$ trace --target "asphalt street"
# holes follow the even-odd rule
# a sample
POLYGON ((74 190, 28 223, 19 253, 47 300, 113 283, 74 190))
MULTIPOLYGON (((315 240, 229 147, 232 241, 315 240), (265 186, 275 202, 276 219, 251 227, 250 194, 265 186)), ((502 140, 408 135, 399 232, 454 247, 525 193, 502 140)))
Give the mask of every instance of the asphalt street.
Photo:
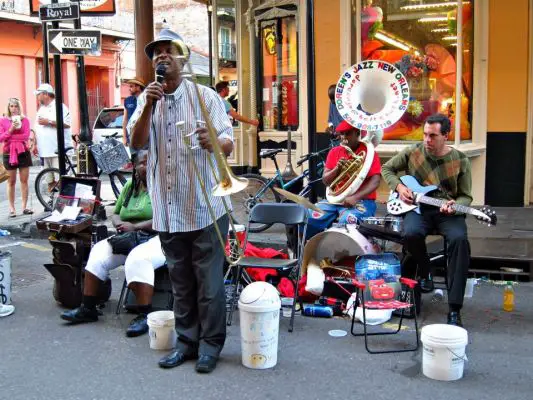
MULTIPOLYGON (((533 332, 533 285, 527 282, 516 287, 516 310, 510 313, 502 312, 503 287, 488 282, 476 286, 474 298, 466 300, 463 316, 469 336, 464 378, 454 382, 441 382, 426 378, 421 372, 422 352, 381 355, 371 355, 366 352, 362 338, 347 336, 335 339, 327 334, 332 329, 350 330, 349 320, 341 318, 325 319, 297 316, 294 333, 287 333, 288 319, 281 318, 278 363, 274 368, 267 370, 250 370, 241 365, 239 318, 228 329, 228 337, 217 369, 211 375, 199 375, 194 370, 194 362, 189 362, 173 370, 161 370, 156 363, 166 352, 150 350, 147 335, 136 338, 126 338, 124 331, 133 315, 123 313, 117 316, 114 312, 124 274, 122 267, 112 272, 113 292, 100 321, 92 324, 69 326, 58 318, 62 308, 56 304, 52 296, 53 280, 42 265, 52 259, 48 241, 5 237, 0 239, 0 249, 12 251, 13 304, 17 307, 14 315, 0 319, 0 399, 150 399, 154 398, 207 399, 332 399, 369 397, 379 399, 389 399, 400 396, 412 399, 530 399, 533 386, 533 358, 531 354, 531 340, 533 332)), ((425 296, 420 325, 444 322, 447 309, 445 303, 433 303, 425 296)), ((413 321, 408 319, 407 328, 398 336, 378 340, 377 344, 404 344, 413 333, 413 321)))

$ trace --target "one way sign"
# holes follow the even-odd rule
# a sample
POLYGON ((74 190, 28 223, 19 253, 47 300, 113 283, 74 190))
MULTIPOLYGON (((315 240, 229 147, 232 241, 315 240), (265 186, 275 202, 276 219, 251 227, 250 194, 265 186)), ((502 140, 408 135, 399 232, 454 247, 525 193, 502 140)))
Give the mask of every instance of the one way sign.
POLYGON ((97 30, 58 29, 51 29, 48 33, 48 40, 49 52, 53 54, 93 55, 94 56, 101 56, 101 32, 97 30))

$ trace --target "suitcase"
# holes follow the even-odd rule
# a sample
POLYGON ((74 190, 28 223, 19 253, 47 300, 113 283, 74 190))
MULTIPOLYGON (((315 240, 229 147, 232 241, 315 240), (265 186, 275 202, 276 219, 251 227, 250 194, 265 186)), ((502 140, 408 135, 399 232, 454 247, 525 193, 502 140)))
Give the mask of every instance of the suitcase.
POLYGON ((50 232, 56 232, 68 234, 76 234, 91 228, 93 221, 93 217, 97 210, 100 200, 100 190, 101 182, 98 178, 62 176, 60 180, 59 189, 59 195, 54 205, 54 210, 61 212, 65 206, 77 206, 82 207, 82 211, 75 220, 67 220, 56 222, 45 221, 50 214, 36 221, 36 225, 38 229, 50 232), (91 187, 92 193, 95 197, 94 199, 82 199, 76 196, 76 184, 80 184, 91 187))

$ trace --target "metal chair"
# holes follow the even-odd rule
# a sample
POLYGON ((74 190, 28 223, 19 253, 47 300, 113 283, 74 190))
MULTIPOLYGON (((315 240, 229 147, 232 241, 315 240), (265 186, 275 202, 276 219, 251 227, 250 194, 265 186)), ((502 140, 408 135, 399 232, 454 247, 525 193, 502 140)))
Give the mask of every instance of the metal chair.
MULTIPOLYGON (((283 277, 289 278, 294 286, 295 296, 292 306, 291 316, 289 328, 289 332, 293 332, 294 319, 297 300, 298 302, 298 284, 300 277, 302 260, 307 222, 308 216, 307 209, 301 205, 293 203, 262 203, 255 206, 250 213, 246 232, 249 232, 249 227, 251 223, 275 224, 278 223, 286 226, 293 226, 297 227, 298 236, 298 241, 295 254, 290 259, 269 259, 254 257, 244 257, 233 267, 237 269, 234 279, 237 289, 243 272, 243 268, 261 268, 276 269, 280 278, 283 277)), ((232 322, 233 312, 235 308, 238 290, 235 290, 232 297, 227 322, 228 327, 232 322)), ((248 236, 247 234, 243 247, 245 250, 248 240, 248 236)), ((303 309, 301 303, 299 308, 303 309)))
MULTIPOLYGON (((401 331, 405 310, 412 307, 417 307, 409 302, 394 300, 381 300, 365 301, 365 296, 366 284, 355 280, 356 292, 356 297, 352 319, 351 328, 351 334, 354 336, 364 336, 365 340, 365 347, 368 352, 372 354, 378 354, 398 352, 403 352, 416 351, 419 346, 418 324, 415 309, 414 316, 416 343, 414 347, 389 349, 383 350, 374 350, 369 347, 368 336, 383 335, 391 335, 399 333, 401 331), (401 310, 400 318, 398 324, 396 331, 388 331, 368 332, 366 321, 366 309, 376 309, 401 310), (356 312, 358 305, 361 305, 363 314, 363 332, 356 333, 354 328, 355 326, 356 312)), ((400 278, 400 282, 410 294, 409 298, 414 299, 414 289, 418 283, 414 280, 406 278, 400 278)))
POLYGON ((434 270, 440 269, 443 271, 444 281, 434 281, 435 288, 440 288, 449 291, 448 271, 447 267, 448 263, 448 242, 445 236, 441 235, 436 232, 432 232, 431 235, 438 236, 442 236, 442 249, 436 252, 429 254, 431 264, 434 270))

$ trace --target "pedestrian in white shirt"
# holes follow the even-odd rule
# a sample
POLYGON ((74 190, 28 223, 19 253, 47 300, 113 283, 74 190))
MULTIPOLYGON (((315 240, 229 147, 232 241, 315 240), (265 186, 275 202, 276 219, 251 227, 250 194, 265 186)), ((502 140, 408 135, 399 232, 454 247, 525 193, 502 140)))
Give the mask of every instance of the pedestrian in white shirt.
MULTIPOLYGON (((49 84, 43 82, 34 93, 37 97, 40 107, 37 113, 35 126, 38 154, 43 160, 44 168, 51 167, 58 168, 58 145, 57 134, 56 111, 55 93, 53 87, 49 84)), ((71 143, 71 116, 69 111, 65 104, 62 105, 65 143, 65 148, 70 147, 71 143)), ((47 177, 49 189, 55 187, 54 176, 51 174, 47 177)))

